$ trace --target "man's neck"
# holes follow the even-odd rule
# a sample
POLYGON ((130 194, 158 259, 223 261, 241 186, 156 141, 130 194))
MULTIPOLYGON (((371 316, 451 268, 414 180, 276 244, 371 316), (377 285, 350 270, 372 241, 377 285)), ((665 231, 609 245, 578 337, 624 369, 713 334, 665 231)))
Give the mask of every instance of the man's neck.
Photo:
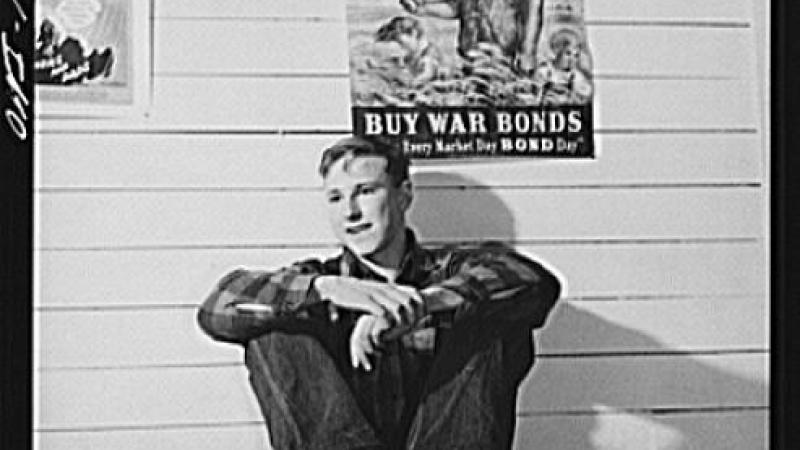
POLYGON ((385 278, 388 282, 392 283, 396 281, 396 280, 399 275, 399 268, 389 268, 381 266, 372 262, 365 258, 363 258, 359 255, 356 255, 358 259, 373 272, 385 278))
POLYGON ((405 255, 408 243, 405 228, 389 246, 378 254, 366 257, 356 254, 356 257, 370 269, 392 281, 399 275, 401 264, 405 255))

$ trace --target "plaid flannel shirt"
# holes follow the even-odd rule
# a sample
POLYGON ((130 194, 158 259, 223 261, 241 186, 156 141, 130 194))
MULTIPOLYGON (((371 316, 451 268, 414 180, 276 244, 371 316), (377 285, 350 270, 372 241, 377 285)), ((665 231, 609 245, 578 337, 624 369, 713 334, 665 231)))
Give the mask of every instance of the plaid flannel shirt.
MULTIPOLYGON (((418 288, 424 300, 441 293, 441 289, 446 289, 459 295, 464 300, 454 313, 471 308, 480 308, 485 320, 497 321, 499 326, 504 321, 524 321, 534 328, 542 326, 560 293, 560 286, 556 278, 539 264, 499 244, 488 243, 476 248, 458 248, 453 246, 436 249, 426 249, 418 245, 413 233, 408 231, 408 249, 402 262, 396 283, 418 288)), ((340 255, 323 262, 315 259, 306 260, 276 271, 253 271, 237 269, 224 276, 198 311, 198 321, 202 329, 214 339, 242 344, 269 331, 282 319, 301 318, 313 307, 323 306, 330 303, 323 301, 313 285, 314 278, 323 275, 348 276, 363 279, 387 281, 373 272, 348 250, 344 249, 340 255), (246 308, 253 305, 261 307, 246 308)), ((422 339, 406 339, 408 345, 428 345, 430 334, 421 333, 422 339)), ((435 321, 423 319, 420 323, 432 323, 445 327, 448 319, 437 317, 435 321)))

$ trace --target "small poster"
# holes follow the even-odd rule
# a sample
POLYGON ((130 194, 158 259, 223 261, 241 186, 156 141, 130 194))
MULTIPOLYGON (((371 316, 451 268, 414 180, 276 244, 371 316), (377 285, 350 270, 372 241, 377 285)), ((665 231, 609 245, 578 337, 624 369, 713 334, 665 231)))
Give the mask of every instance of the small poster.
POLYGON ((353 132, 360 135, 376 135, 396 141, 411 158, 426 159, 465 157, 517 157, 594 158, 592 61, 586 35, 583 0, 348 0, 347 9, 353 132))
POLYGON ((149 96, 150 70, 150 31, 149 0, 37 0, 34 51, 34 80, 43 115, 95 116, 119 115, 143 109, 149 96))

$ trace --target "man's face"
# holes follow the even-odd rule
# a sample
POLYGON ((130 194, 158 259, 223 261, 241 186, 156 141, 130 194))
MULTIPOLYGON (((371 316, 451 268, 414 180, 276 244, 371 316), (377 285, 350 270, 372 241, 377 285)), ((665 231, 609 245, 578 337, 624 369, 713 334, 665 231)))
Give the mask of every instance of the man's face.
POLYGON ((405 231, 405 213, 411 201, 410 182, 405 181, 399 186, 394 186, 386 172, 387 160, 379 156, 358 156, 352 159, 345 157, 335 162, 330 168, 324 180, 324 190, 327 202, 329 219, 335 235, 351 251, 376 263, 386 265, 388 252, 397 251, 395 243, 402 242, 402 237, 405 231))

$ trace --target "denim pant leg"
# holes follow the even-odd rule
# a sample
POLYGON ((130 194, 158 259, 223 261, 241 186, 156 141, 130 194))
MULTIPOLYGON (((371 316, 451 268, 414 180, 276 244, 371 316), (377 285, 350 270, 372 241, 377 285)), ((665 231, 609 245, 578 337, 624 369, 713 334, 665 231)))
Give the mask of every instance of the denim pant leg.
POLYGON ((417 409, 406 444, 406 449, 459 449, 466 450, 509 449, 513 441, 516 419, 516 406, 517 388, 533 364, 533 344, 532 329, 528 326, 516 324, 495 325, 494 329, 486 329, 476 322, 463 322, 448 330, 442 330, 437 346, 436 356, 429 373, 422 399, 417 409))
POLYGON ((273 331, 251 341, 246 351, 246 363, 250 373, 250 381, 257 397, 268 428, 273 449, 280 450, 383 448, 370 424, 365 418, 349 386, 341 374, 341 364, 347 361, 336 361, 341 355, 341 338, 345 331, 323 323, 310 331, 298 332, 273 331))

